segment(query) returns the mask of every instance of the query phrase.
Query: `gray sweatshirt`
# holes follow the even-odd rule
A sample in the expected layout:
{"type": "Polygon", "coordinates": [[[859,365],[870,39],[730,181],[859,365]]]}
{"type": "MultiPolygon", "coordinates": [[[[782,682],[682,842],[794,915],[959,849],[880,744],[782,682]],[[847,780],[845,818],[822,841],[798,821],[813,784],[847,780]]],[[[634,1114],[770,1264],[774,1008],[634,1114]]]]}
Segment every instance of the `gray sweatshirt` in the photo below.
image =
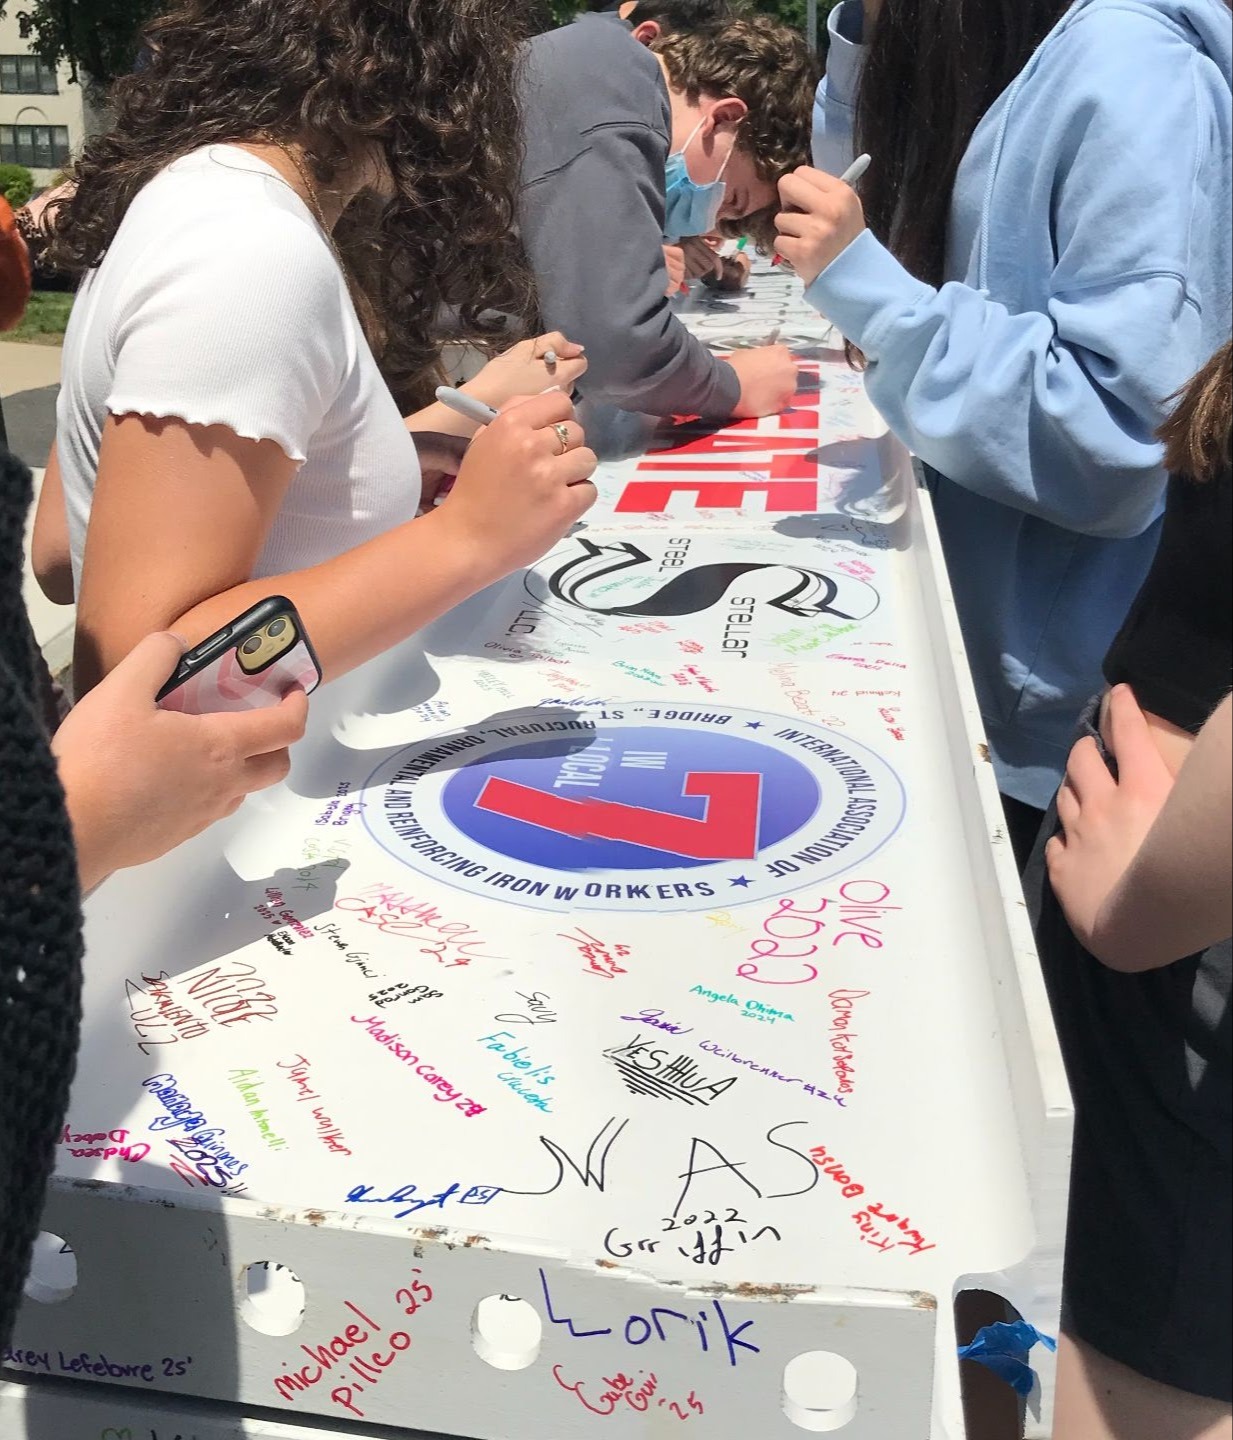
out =
{"type": "Polygon", "coordinates": [[[665,165],[670,146],[671,116],[667,89],[656,57],[607,16],[593,15],[529,41],[520,88],[525,130],[525,155],[518,217],[522,238],[537,279],[543,323],[586,346],[589,368],[579,387],[584,394],[635,412],[728,417],[740,398],[737,373],[692,337],[671,311],[662,252],[665,203],[665,165]]]}

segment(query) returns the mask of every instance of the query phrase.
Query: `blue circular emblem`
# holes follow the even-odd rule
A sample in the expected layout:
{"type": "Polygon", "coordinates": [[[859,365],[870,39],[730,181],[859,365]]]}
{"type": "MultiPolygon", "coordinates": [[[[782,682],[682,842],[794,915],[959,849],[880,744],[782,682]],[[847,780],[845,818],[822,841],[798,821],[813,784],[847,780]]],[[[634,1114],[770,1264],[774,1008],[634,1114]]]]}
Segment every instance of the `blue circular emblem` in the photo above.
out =
{"type": "Polygon", "coordinates": [[[777,896],[840,874],[874,855],[901,824],[906,800],[900,778],[882,758],[847,736],[804,721],[726,707],[675,707],[643,701],[611,702],[600,708],[541,708],[499,717],[466,731],[422,741],[385,761],[367,781],[361,803],[365,827],[383,849],[412,869],[474,894],[548,910],[701,910],[777,896]]]}

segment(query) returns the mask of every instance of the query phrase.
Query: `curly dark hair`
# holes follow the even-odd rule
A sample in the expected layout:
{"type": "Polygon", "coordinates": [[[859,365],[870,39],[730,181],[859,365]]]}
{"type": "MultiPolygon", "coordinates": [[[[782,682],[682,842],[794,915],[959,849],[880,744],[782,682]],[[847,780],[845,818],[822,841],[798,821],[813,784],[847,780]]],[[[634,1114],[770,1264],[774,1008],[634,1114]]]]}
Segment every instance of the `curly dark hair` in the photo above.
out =
{"type": "MultiPolygon", "coordinates": [[[[814,96],[822,68],[801,33],[764,15],[753,14],[699,30],[664,34],[651,47],[663,57],[672,85],[694,104],[703,96],[718,98],[733,96],[744,101],[749,111],[738,132],[738,147],[752,158],[759,176],[773,183],[799,166],[810,163],[814,96]]],[[[776,205],[724,227],[736,235],[748,234],[764,248],[772,248],[776,234],[774,219],[776,205]]]]}
{"type": "Polygon", "coordinates": [[[78,276],[101,262],[135,196],[165,165],[209,143],[263,140],[299,144],[312,174],[324,189],[374,146],[390,170],[394,196],[385,200],[364,192],[347,211],[334,232],[367,333],[390,387],[403,404],[426,403],[439,376],[441,348],[450,339],[492,350],[534,315],[534,284],[513,230],[521,145],[515,79],[518,47],[531,28],[527,0],[204,0],[182,0],[147,28],[145,64],[112,87],[113,127],[89,141],[71,173],[77,190],[53,218],[49,263],[78,276]]]}

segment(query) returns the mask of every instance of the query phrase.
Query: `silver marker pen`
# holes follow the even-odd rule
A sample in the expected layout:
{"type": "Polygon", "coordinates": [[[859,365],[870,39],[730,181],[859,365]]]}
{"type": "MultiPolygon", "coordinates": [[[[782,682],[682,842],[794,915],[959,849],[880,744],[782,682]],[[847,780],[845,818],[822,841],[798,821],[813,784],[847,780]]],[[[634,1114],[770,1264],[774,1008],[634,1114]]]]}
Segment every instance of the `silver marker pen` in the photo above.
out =
{"type": "Polygon", "coordinates": [[[864,153],[855,159],[840,177],[841,182],[853,187],[871,165],[871,157],[868,153],[864,153]]]}
{"type": "Polygon", "coordinates": [[[435,396],[438,401],[461,416],[477,424],[486,425],[498,418],[498,411],[485,403],[457,389],[447,386],[438,386],[435,391],[435,396]]]}

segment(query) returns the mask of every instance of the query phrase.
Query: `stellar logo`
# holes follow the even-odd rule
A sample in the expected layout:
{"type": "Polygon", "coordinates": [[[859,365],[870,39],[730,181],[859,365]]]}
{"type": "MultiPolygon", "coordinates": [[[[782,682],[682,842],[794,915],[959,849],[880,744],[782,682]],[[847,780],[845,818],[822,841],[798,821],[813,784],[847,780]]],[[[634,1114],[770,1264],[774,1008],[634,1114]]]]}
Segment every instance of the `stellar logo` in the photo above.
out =
{"type": "Polygon", "coordinates": [[[876,608],[879,598],[869,585],[846,576],[808,569],[784,562],[737,560],[706,563],[674,573],[654,594],[637,602],[609,605],[590,603],[585,597],[588,590],[596,600],[600,582],[654,563],[652,556],[628,540],[601,545],[577,536],[574,541],[581,552],[555,570],[547,580],[548,593],[557,599],[599,615],[648,618],[666,618],[697,614],[718,604],[737,580],[755,573],[783,569],[796,578],[795,582],[765,603],[792,616],[804,618],[830,615],[842,620],[862,620],[876,608]]]}

